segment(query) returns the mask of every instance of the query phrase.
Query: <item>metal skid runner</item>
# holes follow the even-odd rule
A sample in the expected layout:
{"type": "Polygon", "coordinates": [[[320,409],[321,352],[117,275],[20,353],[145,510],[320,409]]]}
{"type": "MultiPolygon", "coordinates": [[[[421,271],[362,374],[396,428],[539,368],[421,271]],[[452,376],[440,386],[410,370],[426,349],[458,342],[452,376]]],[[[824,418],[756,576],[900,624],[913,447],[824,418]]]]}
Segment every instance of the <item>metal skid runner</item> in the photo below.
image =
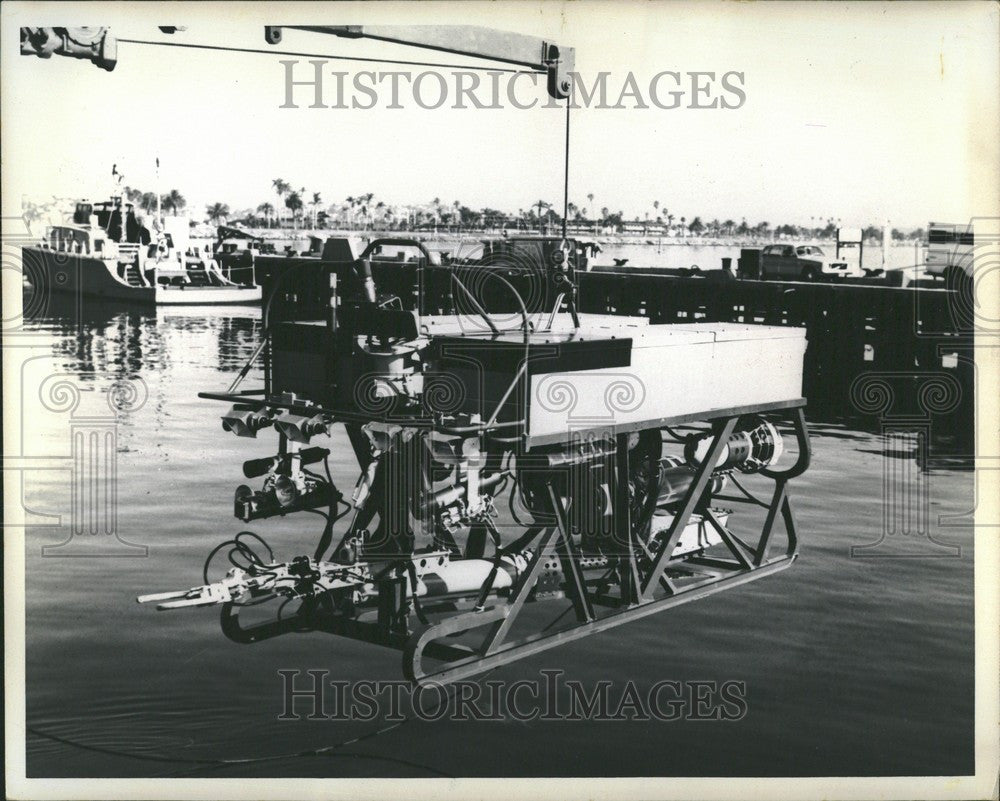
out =
{"type": "Polygon", "coordinates": [[[223,428],[246,437],[272,426],[280,435],[277,455],[244,463],[247,478],[264,478],[259,490],[242,485],[235,494],[235,515],[247,522],[307,509],[327,515],[316,552],[281,563],[258,535],[245,531],[209,554],[202,587],[139,598],[162,609],[221,604],[224,633],[247,644],[292,631],[317,630],[402,650],[404,675],[417,684],[460,680],[590,634],[775,573],[793,563],[798,543],[786,484],[809,466],[809,441],[800,396],[804,335],[797,329],[712,324],[650,325],[645,319],[578,314],[574,271],[585,262],[586,244],[565,239],[506,241],[481,262],[435,268],[423,246],[408,240],[376,240],[358,257],[308,266],[326,293],[323,316],[306,312],[294,269],[277,280],[265,310],[265,388],[201,395],[235,404],[223,418],[223,428]],[[391,246],[418,250],[416,309],[376,286],[372,258],[391,246]],[[361,473],[350,501],[311,465],[327,461],[331,451],[311,443],[342,424],[361,473]],[[450,314],[427,315],[422,287],[431,270],[447,271],[456,309],[450,314]],[[514,300],[513,312],[501,317],[485,308],[476,291],[484,275],[501,282],[514,300]],[[762,506],[760,531],[735,533],[725,502],[762,506]],[[775,467],[785,446],[775,424],[790,424],[797,445],[790,466],[775,467]],[[277,615],[256,624],[240,620],[241,612],[269,601],[278,605],[277,615]],[[227,552],[235,567],[220,581],[208,581],[212,557],[227,552]],[[748,473],[768,479],[771,495],[763,500],[740,483],[748,473]],[[784,548],[772,554],[775,528],[784,528],[784,548]],[[341,535],[334,537],[337,521],[349,518],[341,535]]]}

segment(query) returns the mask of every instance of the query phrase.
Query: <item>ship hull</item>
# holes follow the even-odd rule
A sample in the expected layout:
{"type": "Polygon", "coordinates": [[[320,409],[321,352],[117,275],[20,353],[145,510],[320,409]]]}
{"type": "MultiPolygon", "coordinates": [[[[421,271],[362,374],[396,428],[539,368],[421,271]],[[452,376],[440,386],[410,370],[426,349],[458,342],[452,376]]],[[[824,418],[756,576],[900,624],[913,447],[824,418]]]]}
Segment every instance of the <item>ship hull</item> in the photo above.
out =
{"type": "Polygon", "coordinates": [[[160,287],[155,288],[155,297],[153,302],[160,305],[255,305],[261,302],[261,287],[250,287],[232,286],[230,287],[198,287],[194,288],[160,287]]]}
{"type": "Polygon", "coordinates": [[[151,305],[253,305],[261,302],[261,289],[257,286],[134,286],[115,274],[103,260],[84,255],[73,255],[37,247],[22,248],[24,275],[36,293],[48,293],[96,298],[130,304],[151,305]]]}

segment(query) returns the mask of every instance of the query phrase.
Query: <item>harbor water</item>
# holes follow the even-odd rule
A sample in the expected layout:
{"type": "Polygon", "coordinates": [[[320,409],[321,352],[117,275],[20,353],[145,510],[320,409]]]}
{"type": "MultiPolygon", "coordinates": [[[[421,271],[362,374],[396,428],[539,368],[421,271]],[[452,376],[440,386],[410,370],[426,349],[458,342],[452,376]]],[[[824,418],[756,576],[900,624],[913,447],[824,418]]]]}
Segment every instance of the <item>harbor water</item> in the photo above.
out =
{"type": "MultiPolygon", "coordinates": [[[[631,776],[961,775],[973,772],[974,642],[973,617],[974,473],[955,469],[919,470],[914,437],[853,429],[836,420],[811,420],[813,466],[790,486],[801,540],[800,559],[782,573],[553,649],[494,671],[482,681],[543,681],[554,670],[590,691],[604,680],[618,699],[631,681],[642,697],[658,682],[741,682],[746,707],[736,719],[519,720],[509,715],[496,719],[387,720],[383,709],[370,721],[283,716],[286,686],[278,671],[298,671],[298,686],[308,686],[307,670],[326,670],[328,681],[399,680],[399,653],[318,632],[295,633],[244,646],[221,634],[217,608],[163,612],[135,603],[136,595],[199,586],[203,561],[213,546],[248,527],[266,537],[281,560],[313,551],[321,518],[304,514],[246,525],[232,517],[233,495],[245,459],[271,455],[276,439],[272,430],[244,440],[223,432],[218,418],[226,406],[197,398],[198,391],[224,390],[253,351],[260,333],[260,310],[61,310],[36,307],[6,356],[20,362],[23,426],[4,437],[34,467],[21,472],[25,513],[27,769],[28,777],[251,776],[631,776]],[[80,482],[88,468],[109,481],[80,482]]],[[[331,438],[333,480],[347,492],[358,476],[344,436],[331,438]]]]}

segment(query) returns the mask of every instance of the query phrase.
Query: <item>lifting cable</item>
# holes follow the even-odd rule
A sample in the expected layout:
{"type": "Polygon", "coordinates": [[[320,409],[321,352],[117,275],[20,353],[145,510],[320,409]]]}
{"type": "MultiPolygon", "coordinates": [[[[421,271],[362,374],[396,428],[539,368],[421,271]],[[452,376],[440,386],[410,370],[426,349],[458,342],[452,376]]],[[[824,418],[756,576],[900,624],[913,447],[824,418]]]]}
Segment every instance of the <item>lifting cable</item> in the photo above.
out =
{"type": "Polygon", "coordinates": [[[564,195],[562,229],[562,238],[565,242],[567,238],[568,206],[569,167],[570,149],[570,111],[572,104],[572,96],[567,98],[566,105],[565,136],[564,165],[564,195]]]}
{"type": "Polygon", "coordinates": [[[120,38],[116,40],[121,43],[206,50],[269,55],[294,56],[331,60],[348,61],[436,68],[468,70],[517,74],[546,74],[539,70],[505,68],[392,59],[336,55],[267,49],[173,42],[120,38]]]}

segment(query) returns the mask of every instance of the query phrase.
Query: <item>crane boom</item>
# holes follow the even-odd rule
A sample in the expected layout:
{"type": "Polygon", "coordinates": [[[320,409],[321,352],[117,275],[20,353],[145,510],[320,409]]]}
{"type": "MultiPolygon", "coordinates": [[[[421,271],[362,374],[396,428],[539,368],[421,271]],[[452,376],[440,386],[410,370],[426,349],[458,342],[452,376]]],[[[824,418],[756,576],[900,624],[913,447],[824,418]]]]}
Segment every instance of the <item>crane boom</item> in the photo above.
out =
{"type": "MultiPolygon", "coordinates": [[[[283,27],[355,39],[366,38],[515,65],[546,74],[548,93],[555,99],[569,99],[572,88],[570,73],[574,70],[575,54],[573,48],[564,47],[542,38],[476,26],[454,25],[401,26],[383,25],[341,25],[337,26],[265,26],[265,40],[273,46],[281,41],[283,27]]],[[[109,71],[114,69],[117,60],[116,40],[107,27],[47,28],[25,28],[20,29],[21,54],[47,58],[54,54],[86,59],[109,71]]],[[[159,26],[162,32],[170,34],[186,28],[179,26],[159,26]]]]}
{"type": "Polygon", "coordinates": [[[555,99],[568,99],[572,87],[569,73],[574,70],[575,50],[538,37],[496,30],[478,26],[455,25],[400,26],[386,25],[342,25],[338,26],[266,26],[265,39],[270,45],[281,42],[283,28],[330,34],[345,38],[366,38],[454,54],[486,59],[521,66],[548,74],[548,93],[555,99]]]}

